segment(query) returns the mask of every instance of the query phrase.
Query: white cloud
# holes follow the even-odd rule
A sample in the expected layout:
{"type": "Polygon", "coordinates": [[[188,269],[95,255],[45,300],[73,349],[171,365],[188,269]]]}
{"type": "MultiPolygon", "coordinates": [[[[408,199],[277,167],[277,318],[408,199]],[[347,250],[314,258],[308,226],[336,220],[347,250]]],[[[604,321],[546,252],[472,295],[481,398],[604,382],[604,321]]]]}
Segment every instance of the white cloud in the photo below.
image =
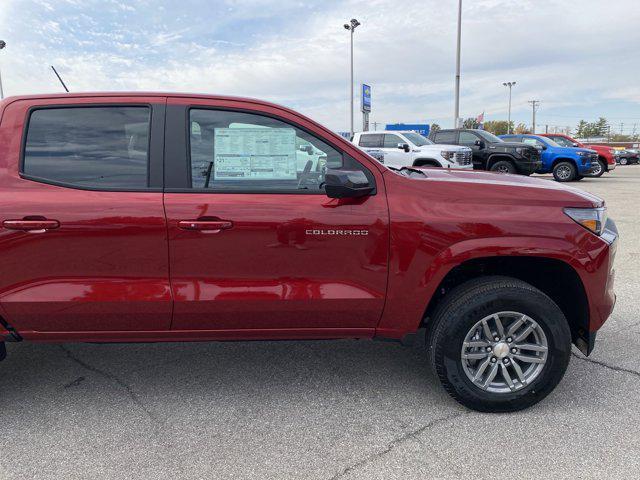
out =
{"type": "MultiPolygon", "coordinates": [[[[451,123],[457,2],[394,0],[359,0],[320,2],[248,0],[211,3],[203,0],[199,8],[176,7],[173,3],[157,6],[149,1],[100,3],[69,0],[63,5],[40,2],[12,1],[0,11],[0,31],[9,32],[8,47],[0,56],[6,92],[13,94],[60,90],[48,67],[53,62],[73,90],[158,90],[208,92],[265,98],[294,107],[335,129],[346,129],[348,118],[348,34],[341,25],[352,16],[363,22],[355,32],[356,80],[373,84],[374,121],[435,121],[451,123]]],[[[598,0],[546,1],[477,0],[465,1],[463,38],[462,115],[472,117],[485,110],[488,118],[503,118],[506,110],[506,92],[501,82],[517,80],[513,100],[515,120],[528,120],[528,99],[542,99],[539,118],[566,123],[561,115],[603,115],[639,117],[640,94],[636,85],[640,70],[633,52],[640,39],[640,13],[635,0],[604,2],[598,0]]]]}

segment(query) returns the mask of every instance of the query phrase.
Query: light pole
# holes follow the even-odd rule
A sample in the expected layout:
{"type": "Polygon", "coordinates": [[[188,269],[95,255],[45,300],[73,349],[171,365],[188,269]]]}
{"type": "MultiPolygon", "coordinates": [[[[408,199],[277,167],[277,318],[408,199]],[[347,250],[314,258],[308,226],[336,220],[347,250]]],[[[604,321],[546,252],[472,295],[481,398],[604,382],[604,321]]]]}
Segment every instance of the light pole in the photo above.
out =
{"type": "Polygon", "coordinates": [[[462,0],[459,0],[458,11],[457,38],[456,63],[455,93],[454,121],[453,128],[458,128],[459,110],[460,81],[460,68],[461,46],[461,22],[462,4],[462,0]]]}
{"type": "Polygon", "coordinates": [[[354,133],[354,96],[353,92],[354,78],[353,53],[353,37],[354,31],[361,23],[356,19],[354,18],[350,20],[350,23],[344,24],[344,28],[350,31],[350,83],[349,87],[350,91],[350,136],[353,137],[354,133]]]}
{"type": "MultiPolygon", "coordinates": [[[[2,99],[4,98],[4,94],[2,84],[1,71],[0,74],[0,99],[2,99]]],[[[0,40],[0,50],[4,49],[6,46],[6,42],[2,40],[0,40]]]]}
{"type": "Polygon", "coordinates": [[[508,129],[507,134],[510,134],[511,118],[511,104],[512,94],[511,96],[512,87],[516,85],[515,81],[511,82],[502,83],[504,84],[502,85],[509,88],[509,92],[508,113],[508,129]]]}
{"type": "Polygon", "coordinates": [[[530,133],[535,134],[536,132],[536,112],[540,104],[540,100],[530,100],[528,103],[532,105],[532,132],[530,133]]]}

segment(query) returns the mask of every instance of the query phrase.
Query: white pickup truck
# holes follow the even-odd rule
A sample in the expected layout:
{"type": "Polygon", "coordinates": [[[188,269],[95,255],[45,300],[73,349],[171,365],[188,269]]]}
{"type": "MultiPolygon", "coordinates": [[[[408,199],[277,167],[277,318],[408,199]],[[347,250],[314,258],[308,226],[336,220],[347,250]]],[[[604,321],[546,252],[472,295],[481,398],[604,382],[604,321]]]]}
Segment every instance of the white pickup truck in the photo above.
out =
{"type": "Polygon", "coordinates": [[[430,166],[446,168],[472,169],[472,150],[468,147],[449,145],[435,144],[430,140],[415,132],[409,131],[370,131],[355,133],[352,142],[361,149],[388,166],[399,168],[407,166],[430,166]]]}

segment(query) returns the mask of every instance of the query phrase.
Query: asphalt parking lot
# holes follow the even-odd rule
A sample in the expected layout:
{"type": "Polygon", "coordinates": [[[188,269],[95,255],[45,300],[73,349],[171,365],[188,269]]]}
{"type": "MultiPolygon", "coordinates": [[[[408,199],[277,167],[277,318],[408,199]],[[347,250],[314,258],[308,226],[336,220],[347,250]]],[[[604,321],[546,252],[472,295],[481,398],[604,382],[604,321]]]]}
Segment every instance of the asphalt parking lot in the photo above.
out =
{"type": "Polygon", "coordinates": [[[315,479],[500,478],[638,478],[640,474],[640,315],[640,166],[625,166],[599,179],[586,179],[574,185],[604,197],[621,233],[617,259],[617,307],[600,334],[594,354],[587,360],[576,349],[565,378],[549,398],[525,412],[496,415],[469,412],[448,397],[432,375],[422,351],[384,342],[361,341],[119,345],[76,344],[42,345],[25,343],[8,345],[8,359],[0,365],[0,479],[175,478],[311,478],[315,479]]]}

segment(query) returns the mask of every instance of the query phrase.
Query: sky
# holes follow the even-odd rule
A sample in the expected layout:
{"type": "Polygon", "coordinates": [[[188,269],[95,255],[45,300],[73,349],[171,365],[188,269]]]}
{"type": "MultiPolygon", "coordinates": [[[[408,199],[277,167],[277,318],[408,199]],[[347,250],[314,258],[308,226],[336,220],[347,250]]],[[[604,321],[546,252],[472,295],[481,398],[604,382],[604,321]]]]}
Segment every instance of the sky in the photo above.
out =
{"type": "MultiPolygon", "coordinates": [[[[357,93],[361,81],[372,86],[372,123],[438,123],[445,128],[453,125],[457,0],[321,0],[170,0],[2,0],[0,15],[0,36],[8,45],[0,54],[0,66],[5,95],[62,91],[49,65],[54,65],[72,91],[157,91],[215,93],[259,98],[286,105],[340,132],[349,129],[349,33],[342,24],[355,17],[363,24],[354,31],[356,131],[361,123],[357,93]]],[[[591,122],[604,115],[611,123],[613,132],[640,133],[640,0],[463,0],[462,43],[461,117],[474,117],[485,111],[485,120],[502,120],[507,118],[508,91],[503,82],[513,81],[512,118],[517,122],[531,123],[530,99],[540,100],[536,124],[559,128],[574,127],[581,118],[591,122]]]]}

